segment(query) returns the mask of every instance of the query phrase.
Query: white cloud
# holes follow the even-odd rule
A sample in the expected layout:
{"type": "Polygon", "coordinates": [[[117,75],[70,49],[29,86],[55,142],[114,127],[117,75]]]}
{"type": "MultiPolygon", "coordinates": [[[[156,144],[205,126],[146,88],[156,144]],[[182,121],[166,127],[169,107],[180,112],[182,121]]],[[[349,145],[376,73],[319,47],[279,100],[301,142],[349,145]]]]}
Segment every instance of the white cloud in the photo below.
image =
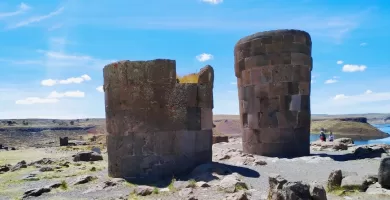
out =
{"type": "Polygon", "coordinates": [[[368,44],[364,42],[359,45],[361,46],[366,46],[368,44]]]}
{"type": "Polygon", "coordinates": [[[28,97],[28,98],[22,100],[18,100],[14,103],[18,104],[23,105],[42,104],[56,103],[60,100],[53,98],[46,98],[32,97],[28,97]]]}
{"type": "Polygon", "coordinates": [[[63,45],[67,44],[67,42],[65,38],[57,37],[59,38],[50,38],[50,42],[53,44],[63,45]]]}
{"type": "Polygon", "coordinates": [[[0,19],[2,18],[15,16],[21,14],[30,9],[30,6],[26,5],[28,4],[23,3],[22,2],[19,6],[18,10],[17,10],[13,12],[5,12],[1,13],[0,11],[0,19]]]}
{"type": "Polygon", "coordinates": [[[217,4],[219,4],[223,2],[223,0],[200,0],[203,2],[216,5],[217,4]]]}
{"type": "Polygon", "coordinates": [[[337,61],[337,64],[343,64],[343,62],[344,61],[341,60],[337,61]]]}
{"type": "Polygon", "coordinates": [[[342,71],[345,72],[356,72],[361,71],[359,72],[366,71],[364,70],[368,67],[364,65],[355,65],[347,64],[343,66],[342,71]]]}
{"type": "Polygon", "coordinates": [[[57,84],[79,84],[85,81],[90,81],[91,79],[92,78],[88,75],[85,74],[79,77],[72,77],[67,79],[61,80],[48,79],[44,80],[41,81],[41,85],[46,86],[53,86],[57,84]]]}
{"type": "Polygon", "coordinates": [[[8,27],[8,29],[12,29],[21,27],[26,26],[30,24],[39,22],[43,20],[48,19],[57,15],[61,14],[63,12],[64,8],[65,7],[62,7],[46,15],[39,16],[33,17],[30,18],[23,21],[17,23],[8,27]]]}
{"type": "Polygon", "coordinates": [[[338,82],[338,80],[334,79],[329,79],[325,81],[325,84],[330,84],[338,82]]]}
{"type": "Polygon", "coordinates": [[[69,91],[61,93],[60,93],[56,91],[51,92],[48,97],[48,98],[52,98],[56,99],[68,97],[73,98],[81,98],[85,97],[85,93],[77,90],[78,91],[69,91]]]}
{"type": "Polygon", "coordinates": [[[340,94],[333,97],[333,100],[338,101],[349,104],[364,103],[382,101],[386,101],[390,100],[390,92],[379,92],[377,93],[370,90],[368,90],[363,93],[364,94],[352,95],[348,96],[344,94],[340,94]]]}
{"type": "Polygon", "coordinates": [[[203,62],[213,59],[213,55],[205,53],[203,53],[197,56],[196,57],[197,60],[201,62],[203,62]]]}
{"type": "Polygon", "coordinates": [[[100,86],[95,89],[100,92],[104,92],[103,86],[100,86]]]}
{"type": "Polygon", "coordinates": [[[231,82],[232,85],[237,85],[237,82],[231,82]]]}

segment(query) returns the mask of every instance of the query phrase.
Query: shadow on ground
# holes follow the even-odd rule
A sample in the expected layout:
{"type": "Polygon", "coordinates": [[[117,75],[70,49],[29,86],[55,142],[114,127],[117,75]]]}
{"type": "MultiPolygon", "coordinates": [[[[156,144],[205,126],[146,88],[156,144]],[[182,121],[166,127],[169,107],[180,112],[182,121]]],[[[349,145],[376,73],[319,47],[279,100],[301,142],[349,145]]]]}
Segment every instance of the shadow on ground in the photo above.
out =
{"type": "Polygon", "coordinates": [[[211,162],[209,163],[200,165],[193,169],[190,173],[183,175],[175,177],[169,178],[152,183],[145,181],[140,182],[136,181],[129,181],[129,183],[136,184],[142,184],[155,187],[162,188],[168,187],[172,184],[172,180],[179,181],[187,181],[191,180],[209,182],[213,180],[219,179],[218,176],[224,176],[236,173],[244,177],[257,178],[261,177],[257,171],[244,167],[229,165],[221,163],[215,162],[211,162]]]}

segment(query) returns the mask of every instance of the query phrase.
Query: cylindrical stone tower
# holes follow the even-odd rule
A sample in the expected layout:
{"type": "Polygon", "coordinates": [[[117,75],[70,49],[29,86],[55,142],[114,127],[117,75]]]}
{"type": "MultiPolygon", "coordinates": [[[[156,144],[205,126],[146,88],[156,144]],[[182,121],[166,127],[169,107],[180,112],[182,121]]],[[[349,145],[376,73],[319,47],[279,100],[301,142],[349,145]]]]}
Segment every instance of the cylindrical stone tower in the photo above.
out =
{"type": "Polygon", "coordinates": [[[240,117],[241,121],[243,144],[243,152],[273,157],[293,157],[306,156],[310,154],[310,123],[311,119],[310,104],[310,92],[312,63],[311,50],[312,44],[310,35],[306,32],[298,30],[277,30],[271,31],[261,32],[245,37],[238,41],[234,48],[235,62],[235,74],[237,78],[240,117]]]}
{"type": "Polygon", "coordinates": [[[111,177],[124,178],[135,183],[148,183],[187,172],[198,165],[212,161],[212,119],[213,97],[212,93],[214,74],[213,69],[209,66],[203,68],[199,74],[198,83],[190,84],[176,83],[176,64],[174,60],[167,60],[159,59],[148,61],[122,61],[110,64],[104,67],[104,81],[106,120],[107,130],[108,172],[111,177]]]}

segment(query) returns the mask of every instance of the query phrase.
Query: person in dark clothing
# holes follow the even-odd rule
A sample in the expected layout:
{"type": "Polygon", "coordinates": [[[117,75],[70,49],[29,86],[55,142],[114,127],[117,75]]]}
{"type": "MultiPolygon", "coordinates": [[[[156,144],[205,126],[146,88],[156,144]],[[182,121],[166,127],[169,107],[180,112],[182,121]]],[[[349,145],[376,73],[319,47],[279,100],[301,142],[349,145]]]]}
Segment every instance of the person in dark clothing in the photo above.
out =
{"type": "Polygon", "coordinates": [[[325,130],[322,128],[321,129],[320,136],[320,140],[325,142],[326,140],[325,130]]]}

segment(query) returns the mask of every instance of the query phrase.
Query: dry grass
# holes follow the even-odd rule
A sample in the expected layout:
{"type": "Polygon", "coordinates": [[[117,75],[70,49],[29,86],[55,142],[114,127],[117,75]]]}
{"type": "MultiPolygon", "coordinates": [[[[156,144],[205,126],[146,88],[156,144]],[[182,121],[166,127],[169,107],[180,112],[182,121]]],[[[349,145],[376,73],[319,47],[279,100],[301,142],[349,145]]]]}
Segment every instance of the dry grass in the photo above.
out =
{"type": "Polygon", "coordinates": [[[176,77],[178,78],[180,83],[198,83],[199,75],[198,73],[192,73],[187,75],[181,76],[177,75],[176,77]]]}
{"type": "Polygon", "coordinates": [[[323,128],[327,130],[331,130],[334,133],[345,133],[356,132],[354,133],[363,132],[374,132],[378,131],[378,129],[367,123],[354,122],[350,121],[330,120],[323,120],[319,121],[312,121],[311,124],[311,132],[314,133],[319,133],[322,127],[323,128]]]}

